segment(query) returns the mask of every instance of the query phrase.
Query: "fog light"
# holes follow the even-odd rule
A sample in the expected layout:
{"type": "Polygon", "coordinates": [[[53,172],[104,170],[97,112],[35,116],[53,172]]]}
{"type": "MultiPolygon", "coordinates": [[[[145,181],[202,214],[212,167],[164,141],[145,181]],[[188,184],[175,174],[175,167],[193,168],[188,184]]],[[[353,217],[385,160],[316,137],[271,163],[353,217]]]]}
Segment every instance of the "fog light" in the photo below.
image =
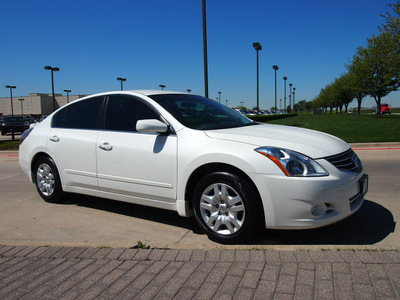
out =
{"type": "Polygon", "coordinates": [[[314,216],[319,217],[325,214],[327,209],[326,205],[324,204],[316,204],[312,207],[311,212],[311,214],[314,216]]]}

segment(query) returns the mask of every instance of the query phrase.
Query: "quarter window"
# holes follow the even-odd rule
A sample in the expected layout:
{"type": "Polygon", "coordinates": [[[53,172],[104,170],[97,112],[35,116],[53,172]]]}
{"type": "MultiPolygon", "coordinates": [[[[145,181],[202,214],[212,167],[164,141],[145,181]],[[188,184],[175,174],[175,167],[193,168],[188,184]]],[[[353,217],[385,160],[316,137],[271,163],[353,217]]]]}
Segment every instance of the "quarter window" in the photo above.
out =
{"type": "Polygon", "coordinates": [[[144,103],[138,99],[131,97],[123,95],[113,95],[109,97],[107,107],[105,121],[105,130],[125,131],[129,131],[133,132],[136,131],[136,124],[138,120],[149,119],[159,119],[159,115],[154,110],[144,103]]]}

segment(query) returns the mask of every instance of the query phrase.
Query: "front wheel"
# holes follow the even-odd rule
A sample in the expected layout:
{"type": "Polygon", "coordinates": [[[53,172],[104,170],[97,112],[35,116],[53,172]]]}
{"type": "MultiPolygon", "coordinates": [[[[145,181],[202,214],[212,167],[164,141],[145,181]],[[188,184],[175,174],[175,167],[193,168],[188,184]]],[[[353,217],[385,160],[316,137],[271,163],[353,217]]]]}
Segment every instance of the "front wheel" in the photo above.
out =
{"type": "Polygon", "coordinates": [[[222,172],[217,172],[208,175],[201,179],[194,191],[192,202],[196,221],[201,229],[208,235],[211,240],[222,243],[238,243],[250,238],[261,224],[260,219],[260,201],[252,186],[248,184],[245,180],[233,174],[222,172]]]}
{"type": "Polygon", "coordinates": [[[34,172],[34,182],[37,190],[39,194],[46,202],[55,203],[61,202],[63,199],[63,193],[60,179],[57,168],[54,162],[51,158],[47,157],[41,157],[36,161],[33,172],[34,172]]]}

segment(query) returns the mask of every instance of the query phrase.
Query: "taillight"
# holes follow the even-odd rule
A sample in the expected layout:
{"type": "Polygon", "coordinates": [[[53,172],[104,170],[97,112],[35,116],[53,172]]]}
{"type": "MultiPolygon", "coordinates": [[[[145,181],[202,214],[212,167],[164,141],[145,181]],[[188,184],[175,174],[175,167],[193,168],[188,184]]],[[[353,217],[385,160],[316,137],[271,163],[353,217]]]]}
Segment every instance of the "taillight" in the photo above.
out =
{"type": "Polygon", "coordinates": [[[20,146],[23,142],[28,136],[32,131],[35,128],[33,127],[32,127],[28,129],[23,132],[20,138],[20,142],[19,144],[20,146]]]}

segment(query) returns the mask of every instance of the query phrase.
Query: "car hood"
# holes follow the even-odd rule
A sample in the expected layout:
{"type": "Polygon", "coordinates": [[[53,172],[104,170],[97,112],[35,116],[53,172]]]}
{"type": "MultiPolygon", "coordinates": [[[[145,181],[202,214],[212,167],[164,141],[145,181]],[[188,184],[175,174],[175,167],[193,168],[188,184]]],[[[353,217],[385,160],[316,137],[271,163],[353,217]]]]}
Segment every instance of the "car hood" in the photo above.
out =
{"type": "Polygon", "coordinates": [[[346,142],[334,136],[317,131],[295,127],[269,124],[263,124],[236,128],[213,130],[205,131],[206,135],[211,138],[221,139],[250,144],[256,147],[268,146],[284,148],[301,153],[314,159],[335,155],[343,152],[351,148],[346,142]]]}

